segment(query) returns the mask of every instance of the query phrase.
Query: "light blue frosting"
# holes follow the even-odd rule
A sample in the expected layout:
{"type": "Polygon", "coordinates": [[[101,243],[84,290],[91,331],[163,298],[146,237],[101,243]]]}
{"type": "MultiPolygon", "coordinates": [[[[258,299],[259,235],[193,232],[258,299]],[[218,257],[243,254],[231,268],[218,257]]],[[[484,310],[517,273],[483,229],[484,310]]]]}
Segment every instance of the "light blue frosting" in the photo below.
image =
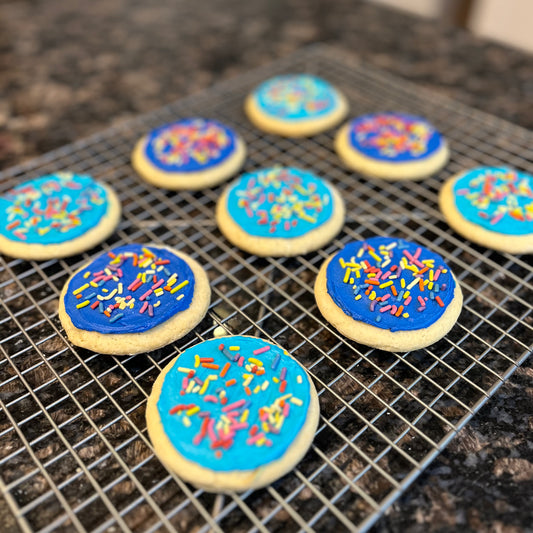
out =
{"type": "Polygon", "coordinates": [[[277,118],[288,120],[297,120],[317,118],[332,112],[339,104],[339,97],[336,90],[326,81],[318,77],[305,74],[292,74],[277,76],[265,81],[255,90],[254,94],[256,103],[262,112],[277,118]]]}
{"type": "Polygon", "coordinates": [[[217,471],[251,470],[265,465],[281,457],[295,439],[306,421],[310,400],[310,385],[304,369],[282,349],[259,338],[240,336],[233,336],[205,341],[184,351],[171,366],[164,379],[157,407],[165,433],[177,451],[187,459],[207,468],[217,471]],[[283,396],[290,412],[279,428],[273,427],[265,432],[259,410],[265,407],[269,409],[283,396]],[[224,436],[222,428],[230,415],[242,426],[230,437],[224,436]],[[195,441],[201,433],[206,416],[213,421],[214,430],[221,423],[216,435],[206,431],[200,442],[195,441]],[[250,433],[254,425],[258,425],[258,433],[263,432],[268,443],[250,443],[250,433]],[[265,375],[256,375],[249,371],[254,365],[248,358],[256,358],[263,363],[265,375]],[[217,369],[195,366],[195,357],[212,359],[217,369]],[[181,390],[189,390],[188,369],[193,371],[200,384],[194,383],[193,390],[182,395],[181,390]],[[228,439],[227,448],[214,446],[213,436],[221,440],[228,439]],[[245,375],[255,375],[248,386],[251,395],[247,394],[244,387],[245,375]],[[217,380],[210,380],[205,392],[201,395],[203,382],[210,376],[217,376],[217,380]],[[284,393],[280,392],[281,381],[275,384],[274,378],[279,379],[284,375],[286,383],[284,393]],[[171,414],[171,410],[180,405],[185,405],[189,408],[171,414]],[[201,409],[197,413],[187,415],[186,411],[197,406],[201,409]],[[253,350],[269,347],[267,352],[254,355],[253,350]],[[243,400],[247,404],[231,409],[231,405],[243,400]],[[220,375],[227,362],[230,366],[224,377],[220,375]],[[245,423],[240,422],[246,409],[249,414],[245,423]],[[244,358],[243,366],[239,366],[239,356],[244,358]],[[291,398],[296,398],[301,405],[293,404],[291,398]],[[233,379],[237,380],[235,385],[226,385],[233,379]],[[221,400],[224,395],[228,399],[224,405],[221,400]],[[238,345],[238,351],[230,349],[238,345]],[[224,344],[224,352],[219,348],[224,344]],[[217,457],[217,449],[222,455],[217,457]],[[269,385],[264,388],[265,381],[269,385]]]}
{"type": "Polygon", "coordinates": [[[471,222],[491,231],[514,236],[533,235],[533,176],[504,167],[481,167],[470,170],[456,180],[453,186],[455,204],[462,216],[471,222]]]}
{"type": "Polygon", "coordinates": [[[230,186],[227,201],[227,210],[235,222],[245,231],[251,235],[268,238],[291,238],[300,237],[319,227],[332,217],[333,209],[333,199],[328,185],[312,173],[292,167],[272,167],[243,175],[230,186]]]}
{"type": "Polygon", "coordinates": [[[0,198],[0,234],[13,241],[30,244],[60,244],[81,236],[96,226],[108,211],[108,202],[106,190],[89,176],[69,173],[56,173],[28,181],[14,188],[0,198]]]}

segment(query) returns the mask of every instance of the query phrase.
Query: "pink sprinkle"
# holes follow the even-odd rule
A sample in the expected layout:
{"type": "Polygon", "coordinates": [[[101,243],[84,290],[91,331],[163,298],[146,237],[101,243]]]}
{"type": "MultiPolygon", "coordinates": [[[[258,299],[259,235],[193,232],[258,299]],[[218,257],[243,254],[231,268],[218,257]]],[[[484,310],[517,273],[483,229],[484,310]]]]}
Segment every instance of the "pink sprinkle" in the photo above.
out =
{"type": "Polygon", "coordinates": [[[390,270],[388,271],[382,276],[381,281],[385,281],[391,274],[392,273],[390,270]]]}
{"type": "Polygon", "coordinates": [[[425,305],[423,308],[422,306],[417,308],[418,312],[421,312],[425,310],[426,309],[425,305]]]}
{"type": "Polygon", "coordinates": [[[405,300],[404,305],[407,306],[409,305],[412,299],[412,297],[410,296],[405,300]]]}
{"type": "Polygon", "coordinates": [[[140,281],[139,279],[135,279],[127,288],[128,290],[132,290],[135,285],[136,285],[138,281],[140,281]]]}
{"type": "Polygon", "coordinates": [[[382,313],[386,312],[391,309],[392,306],[391,305],[387,305],[385,306],[380,309],[380,313],[382,313]]]}
{"type": "Polygon", "coordinates": [[[244,422],[240,423],[236,423],[232,424],[231,428],[233,435],[235,430],[246,429],[248,428],[248,424],[247,422],[244,422]]]}
{"type": "Polygon", "coordinates": [[[435,272],[433,280],[435,283],[438,279],[441,273],[441,269],[440,268],[435,272]]]}
{"type": "Polygon", "coordinates": [[[159,280],[156,284],[154,284],[151,288],[151,290],[154,290],[161,286],[164,282],[164,279],[159,280]]]}
{"type": "Polygon", "coordinates": [[[374,312],[376,303],[376,300],[372,300],[370,304],[370,308],[371,312],[374,312]]]}
{"type": "Polygon", "coordinates": [[[413,257],[416,259],[418,259],[420,255],[421,251],[421,247],[418,247],[413,257]]]}
{"type": "Polygon", "coordinates": [[[393,305],[391,310],[391,314],[393,315],[395,314],[397,310],[397,306],[395,305],[393,305]]]}
{"type": "Polygon", "coordinates": [[[252,352],[254,356],[255,355],[259,355],[270,350],[270,346],[267,345],[267,346],[262,347],[257,349],[252,352]]]}
{"type": "Polygon", "coordinates": [[[246,403],[246,399],[242,399],[230,404],[229,404],[222,408],[222,412],[226,413],[235,409],[237,409],[241,407],[246,403]]]}
{"type": "Polygon", "coordinates": [[[141,313],[141,314],[145,312],[148,307],[148,302],[144,302],[144,303],[139,312],[141,313]]]}
{"type": "Polygon", "coordinates": [[[186,389],[188,385],[189,381],[190,380],[186,377],[185,376],[182,380],[182,389],[186,389]]]}
{"type": "Polygon", "coordinates": [[[291,226],[289,221],[286,220],[284,224],[284,229],[287,231],[289,231],[291,226]]]}
{"type": "Polygon", "coordinates": [[[387,300],[392,296],[390,295],[392,294],[388,293],[387,294],[381,297],[381,301],[383,302],[387,300]]]}
{"type": "Polygon", "coordinates": [[[207,402],[218,403],[218,398],[214,395],[207,395],[205,396],[204,397],[204,401],[207,402]]]}
{"type": "Polygon", "coordinates": [[[290,408],[289,403],[286,402],[283,408],[283,416],[286,417],[290,414],[289,413],[290,408]]]}
{"type": "Polygon", "coordinates": [[[93,277],[97,277],[103,275],[105,271],[101,270],[100,271],[93,273],[93,277]]]}
{"type": "Polygon", "coordinates": [[[260,420],[264,422],[268,420],[268,416],[269,416],[267,412],[263,412],[260,417],[260,420]]]}
{"type": "Polygon", "coordinates": [[[382,276],[383,272],[380,270],[377,274],[374,279],[379,280],[380,280],[381,276],[382,276]]]}
{"type": "Polygon", "coordinates": [[[94,278],[93,281],[93,282],[98,283],[100,281],[104,280],[105,278],[105,276],[101,275],[99,276],[94,278]]]}
{"type": "Polygon", "coordinates": [[[150,317],[153,317],[154,315],[153,306],[150,304],[148,308],[148,312],[150,317]]]}
{"type": "Polygon", "coordinates": [[[425,302],[423,298],[419,295],[418,298],[418,300],[421,305],[421,306],[425,306],[425,302]]]}
{"type": "Polygon", "coordinates": [[[252,445],[259,440],[265,436],[263,432],[260,432],[254,436],[247,439],[246,444],[248,445],[252,445]]]}
{"type": "Polygon", "coordinates": [[[212,417],[209,421],[207,428],[207,432],[209,436],[210,439],[214,442],[218,440],[214,428],[215,421],[212,417]]]}
{"type": "Polygon", "coordinates": [[[152,289],[150,289],[144,293],[140,298],[140,301],[143,301],[153,292],[152,289]]]}
{"type": "Polygon", "coordinates": [[[244,362],[244,358],[242,355],[239,359],[238,364],[238,366],[242,367],[244,362]]]}
{"type": "Polygon", "coordinates": [[[248,206],[247,208],[246,206],[245,211],[248,217],[253,217],[253,212],[248,206]]]}

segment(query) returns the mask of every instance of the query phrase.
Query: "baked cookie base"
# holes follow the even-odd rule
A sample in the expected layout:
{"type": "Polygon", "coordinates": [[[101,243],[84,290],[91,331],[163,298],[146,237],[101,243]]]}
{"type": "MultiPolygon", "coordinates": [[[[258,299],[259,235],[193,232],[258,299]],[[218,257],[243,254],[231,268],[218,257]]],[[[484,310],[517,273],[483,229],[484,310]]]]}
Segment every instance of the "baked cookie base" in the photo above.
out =
{"type": "MultiPolygon", "coordinates": [[[[211,470],[187,459],[176,450],[165,433],[157,407],[158,401],[166,374],[175,363],[179,355],[163,370],[156,380],[147,402],[146,414],[147,428],[156,454],[164,465],[183,479],[196,487],[210,492],[227,493],[263,487],[273,482],[292,470],[308,451],[317,429],[319,418],[319,405],[317,393],[313,383],[306,372],[310,388],[310,401],[306,421],[297,436],[282,457],[263,466],[252,470],[240,470],[223,472],[211,470]]],[[[218,337],[222,340],[231,336],[218,337]]]]}
{"type": "Polygon", "coordinates": [[[433,324],[426,328],[415,330],[394,332],[376,327],[354,319],[343,312],[333,300],[327,291],[327,277],[326,273],[327,267],[333,256],[323,263],[316,278],[314,291],[317,304],[320,311],[326,320],[345,336],[359,343],[382,350],[392,352],[405,352],[426,347],[436,342],[446,335],[456,322],[461,312],[463,300],[462,292],[456,278],[454,277],[455,284],[454,295],[452,300],[441,317],[433,324]]]}
{"type": "Polygon", "coordinates": [[[453,191],[454,184],[464,173],[460,173],[448,179],[439,192],[439,207],[450,227],[458,233],[473,242],[485,247],[499,251],[513,254],[528,253],[533,253],[533,234],[517,236],[500,233],[495,231],[491,231],[466,219],[456,207],[455,198],[453,191]]]}
{"type": "Polygon", "coordinates": [[[253,254],[264,257],[289,257],[304,254],[319,249],[333,239],[343,227],[345,218],[345,209],[344,202],[337,189],[328,185],[333,201],[333,210],[332,217],[319,227],[300,237],[288,238],[280,238],[258,237],[247,233],[241,226],[236,223],[227,210],[228,188],[224,191],[217,203],[216,210],[216,220],[219,228],[228,240],[241,249],[253,254]]]}
{"type": "Polygon", "coordinates": [[[346,166],[367,176],[380,178],[386,180],[394,181],[401,180],[417,180],[430,176],[442,168],[447,162],[449,158],[449,147],[443,138],[441,147],[435,154],[413,162],[390,162],[378,160],[366,156],[352,146],[349,142],[349,125],[345,124],[337,133],[334,142],[335,150],[346,166]]]}
{"type": "Polygon", "coordinates": [[[349,106],[345,97],[341,94],[337,92],[338,100],[338,106],[332,111],[324,116],[312,119],[284,120],[265,113],[261,110],[257,104],[255,96],[251,94],[246,98],[244,106],[245,111],[250,121],[258,128],[266,132],[286,137],[298,138],[311,136],[326,130],[336,125],[344,119],[348,112],[349,106]]]}
{"type": "Polygon", "coordinates": [[[86,268],[88,264],[77,270],[62,289],[59,301],[59,318],[69,339],[73,344],[99,353],[113,355],[131,355],[151,351],[162,347],[182,337],[194,328],[204,317],[209,307],[211,292],[208,278],[204,270],[197,262],[186,255],[167,247],[153,246],[152,247],[165,249],[187,262],[195,277],[195,288],[190,307],[150,330],[138,333],[108,334],[80,329],[74,326],[65,308],[64,299],[73,276],[86,268]]]}
{"type": "Polygon", "coordinates": [[[120,220],[121,214],[121,205],[117,195],[112,188],[103,183],[97,182],[103,187],[106,192],[108,204],[108,210],[100,220],[98,224],[79,237],[57,244],[44,244],[17,242],[0,235],[0,253],[13,257],[29,260],[43,260],[67,257],[75,255],[92,248],[107,239],[115,230],[120,220]]]}
{"type": "Polygon", "coordinates": [[[244,142],[240,137],[236,137],[235,151],[229,157],[219,164],[208,169],[194,172],[167,172],[153,165],[145,156],[145,149],[147,140],[147,136],[143,136],[136,144],[132,153],[132,166],[136,171],[145,181],[158,187],[170,190],[198,190],[211,187],[228,179],[237,173],[243,165],[246,157],[246,148],[244,142]]]}

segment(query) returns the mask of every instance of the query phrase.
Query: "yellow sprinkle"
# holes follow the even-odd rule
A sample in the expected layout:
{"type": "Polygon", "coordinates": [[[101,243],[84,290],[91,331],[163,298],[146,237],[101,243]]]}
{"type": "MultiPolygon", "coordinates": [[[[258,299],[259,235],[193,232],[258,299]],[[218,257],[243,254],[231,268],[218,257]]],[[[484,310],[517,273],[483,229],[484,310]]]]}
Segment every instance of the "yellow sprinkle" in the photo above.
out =
{"type": "Polygon", "coordinates": [[[348,283],[348,282],[350,278],[351,270],[349,267],[347,270],[346,268],[345,275],[343,281],[344,283],[348,283]]]}
{"type": "Polygon", "coordinates": [[[340,264],[343,269],[346,267],[346,264],[343,258],[340,258],[339,261],[340,264]]]}
{"type": "Polygon", "coordinates": [[[202,395],[206,392],[209,385],[209,378],[210,377],[206,378],[203,384],[200,389],[199,394],[202,395]]]}
{"type": "Polygon", "coordinates": [[[405,318],[409,318],[409,313],[406,312],[401,315],[405,318]]]}
{"type": "Polygon", "coordinates": [[[403,290],[405,287],[405,281],[402,277],[400,281],[401,287],[403,290]]]}
{"type": "Polygon", "coordinates": [[[369,251],[369,255],[370,255],[379,263],[383,262],[382,261],[382,258],[380,257],[374,252],[370,250],[369,251]]]}
{"type": "Polygon", "coordinates": [[[89,287],[89,283],[86,283],[77,289],[73,291],[73,295],[76,295],[82,292],[87,288],[89,287]]]}
{"type": "Polygon", "coordinates": [[[275,377],[272,378],[275,383],[279,383],[279,378],[275,377]]]}
{"type": "Polygon", "coordinates": [[[300,399],[293,397],[290,400],[290,402],[298,406],[304,405],[303,404],[303,403],[300,399]]]}
{"type": "Polygon", "coordinates": [[[369,298],[371,301],[375,300],[376,296],[376,292],[374,291],[372,291],[369,296],[369,298]]]}
{"type": "Polygon", "coordinates": [[[433,281],[434,273],[433,269],[431,269],[429,273],[429,277],[430,281],[433,281]]]}
{"type": "Polygon", "coordinates": [[[194,356],[195,362],[194,364],[195,368],[199,367],[200,363],[200,360],[199,355],[196,355],[194,356]]]}
{"type": "Polygon", "coordinates": [[[98,288],[98,284],[96,282],[92,281],[90,283],[91,286],[96,288],[97,286],[98,288]]]}
{"type": "Polygon", "coordinates": [[[297,378],[297,383],[300,384],[303,382],[302,376],[300,375],[298,375],[297,378]]]}
{"type": "Polygon", "coordinates": [[[362,247],[358,250],[357,257],[360,258],[361,258],[364,252],[364,248],[362,247]]]}
{"type": "Polygon", "coordinates": [[[406,290],[403,296],[404,299],[407,299],[409,297],[410,293],[410,291],[408,290],[406,290]]]}
{"type": "Polygon", "coordinates": [[[198,406],[196,406],[186,411],[186,415],[189,416],[191,416],[195,414],[200,411],[200,407],[198,406]]]}
{"type": "Polygon", "coordinates": [[[268,387],[269,385],[269,381],[267,380],[265,380],[261,386],[261,390],[265,391],[268,387]]]}
{"type": "Polygon", "coordinates": [[[367,277],[372,278],[374,278],[376,275],[376,273],[369,273],[368,272],[367,277]]]}
{"type": "Polygon", "coordinates": [[[182,418],[182,422],[186,427],[190,427],[191,426],[191,422],[189,418],[185,415],[182,418]]]}
{"type": "Polygon", "coordinates": [[[251,363],[261,367],[263,366],[263,362],[255,358],[251,357],[247,360],[251,363]]]}
{"type": "Polygon", "coordinates": [[[359,278],[361,277],[360,273],[360,269],[357,269],[356,272],[356,277],[359,278]]]}
{"type": "Polygon", "coordinates": [[[101,290],[105,293],[108,293],[109,292],[108,289],[104,288],[101,290]]]}
{"type": "Polygon", "coordinates": [[[426,285],[426,287],[429,283],[429,280],[427,279],[425,280],[424,281],[424,285],[426,285]]]}
{"type": "Polygon", "coordinates": [[[192,390],[195,386],[195,382],[191,380],[188,385],[186,391],[188,393],[192,392],[192,390]]]}
{"type": "Polygon", "coordinates": [[[249,386],[249,385],[253,379],[253,375],[249,376],[243,383],[243,387],[245,387],[249,386]]]}
{"type": "Polygon", "coordinates": [[[85,307],[91,303],[89,302],[91,301],[87,300],[81,303],[76,306],[79,309],[85,307]]]}
{"type": "Polygon", "coordinates": [[[258,385],[254,388],[253,393],[256,394],[261,390],[261,386],[259,385],[258,385]]]}
{"type": "Polygon", "coordinates": [[[160,288],[159,288],[155,290],[154,293],[157,297],[161,296],[164,292],[164,290],[160,288]]]}
{"type": "Polygon", "coordinates": [[[178,367],[178,371],[180,372],[187,373],[187,374],[192,371],[192,369],[185,367],[178,367]]]}
{"type": "Polygon", "coordinates": [[[249,409],[246,409],[242,415],[240,421],[242,422],[240,423],[246,422],[247,419],[249,414],[249,409]]]}
{"type": "Polygon", "coordinates": [[[380,284],[379,287],[380,289],[385,288],[392,285],[393,283],[393,281],[387,281],[387,282],[380,284]]]}
{"type": "Polygon", "coordinates": [[[214,374],[211,374],[207,377],[212,381],[216,381],[218,379],[218,375],[214,374]]]}
{"type": "Polygon", "coordinates": [[[353,277],[350,277],[349,283],[352,285],[353,285],[355,281],[353,277]]]}
{"type": "Polygon", "coordinates": [[[360,295],[362,294],[358,294],[355,298],[355,300],[360,300],[362,296],[360,295]]]}
{"type": "Polygon", "coordinates": [[[229,349],[231,351],[238,351],[240,350],[240,346],[230,346],[229,349]]]}
{"type": "Polygon", "coordinates": [[[442,269],[442,271],[441,272],[445,274],[449,271],[446,269],[442,269]]]}
{"type": "Polygon", "coordinates": [[[172,294],[173,294],[182,288],[189,284],[189,280],[184,280],[184,281],[175,287],[170,291],[171,293],[172,294]]]}
{"type": "Polygon", "coordinates": [[[89,271],[88,271],[82,276],[86,279],[90,276],[91,272],[89,271]]]}
{"type": "Polygon", "coordinates": [[[263,431],[267,432],[269,431],[269,427],[267,423],[263,421],[262,426],[263,431]]]}
{"type": "Polygon", "coordinates": [[[414,286],[418,284],[419,280],[419,278],[415,278],[412,282],[411,281],[407,287],[408,290],[412,289],[414,286]]]}
{"type": "Polygon", "coordinates": [[[427,285],[429,290],[432,290],[433,288],[434,283],[431,280],[427,285]]]}
{"type": "Polygon", "coordinates": [[[106,275],[112,275],[112,273],[110,269],[109,268],[105,268],[104,271],[106,275]]]}

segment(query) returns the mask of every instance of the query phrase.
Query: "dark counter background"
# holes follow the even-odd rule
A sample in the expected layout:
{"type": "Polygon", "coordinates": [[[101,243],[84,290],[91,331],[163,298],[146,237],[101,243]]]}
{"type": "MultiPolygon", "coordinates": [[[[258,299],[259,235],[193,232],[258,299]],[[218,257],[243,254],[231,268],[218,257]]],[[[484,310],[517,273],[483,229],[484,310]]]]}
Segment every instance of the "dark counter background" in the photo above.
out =
{"type": "MultiPolygon", "coordinates": [[[[196,91],[287,54],[306,44],[321,41],[339,46],[357,58],[460,101],[529,128],[533,127],[533,56],[485,41],[450,25],[423,20],[405,14],[353,0],[232,0],[174,1],[94,0],[88,2],[0,0],[0,170],[95,132],[140,113],[147,112],[196,91]]],[[[496,394],[375,526],[373,532],[473,531],[511,533],[533,531],[533,367],[530,358],[496,394]]],[[[0,519],[6,531],[15,528],[4,505],[0,505],[0,519]]]]}

